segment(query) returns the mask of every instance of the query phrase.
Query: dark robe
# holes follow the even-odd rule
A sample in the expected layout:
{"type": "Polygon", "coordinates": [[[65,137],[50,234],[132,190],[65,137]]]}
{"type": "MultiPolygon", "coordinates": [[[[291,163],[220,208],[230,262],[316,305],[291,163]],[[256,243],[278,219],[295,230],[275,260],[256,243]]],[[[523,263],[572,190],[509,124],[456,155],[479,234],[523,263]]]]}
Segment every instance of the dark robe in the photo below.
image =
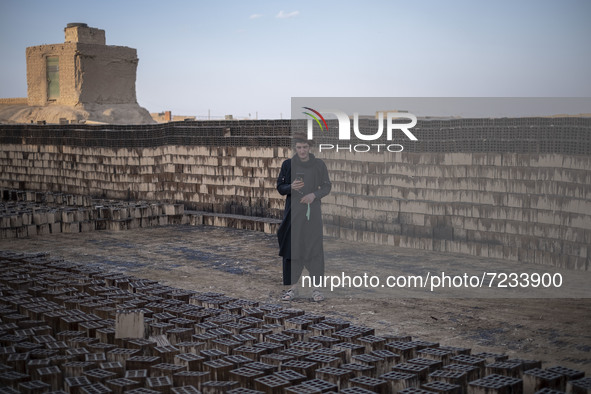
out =
{"type": "Polygon", "coordinates": [[[294,284],[299,278],[303,267],[307,268],[311,275],[324,275],[323,226],[321,212],[321,199],[330,193],[331,185],[325,163],[310,153],[310,159],[303,163],[297,155],[283,162],[277,182],[277,190],[282,195],[287,195],[283,220],[278,232],[279,255],[284,257],[284,284],[294,284]],[[296,178],[296,174],[303,174],[305,187],[301,190],[292,192],[291,187],[292,179],[296,178]],[[301,198],[310,193],[314,193],[317,198],[310,204],[308,217],[308,204],[303,204],[299,202],[301,198]]]}

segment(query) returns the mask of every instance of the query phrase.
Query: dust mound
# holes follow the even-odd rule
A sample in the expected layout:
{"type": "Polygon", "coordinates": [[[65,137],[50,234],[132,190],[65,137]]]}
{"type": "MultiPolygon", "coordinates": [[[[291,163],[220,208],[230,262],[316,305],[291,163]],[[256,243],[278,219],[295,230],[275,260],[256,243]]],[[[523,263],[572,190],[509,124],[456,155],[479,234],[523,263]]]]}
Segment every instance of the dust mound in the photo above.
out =
{"type": "Polygon", "coordinates": [[[65,119],[72,123],[98,122],[112,124],[150,124],[155,123],[146,109],[136,104],[86,104],[73,107],[60,105],[40,106],[14,105],[0,104],[0,123],[7,123],[11,124],[20,123],[36,123],[43,120],[47,123],[60,123],[60,119],[65,119]]]}

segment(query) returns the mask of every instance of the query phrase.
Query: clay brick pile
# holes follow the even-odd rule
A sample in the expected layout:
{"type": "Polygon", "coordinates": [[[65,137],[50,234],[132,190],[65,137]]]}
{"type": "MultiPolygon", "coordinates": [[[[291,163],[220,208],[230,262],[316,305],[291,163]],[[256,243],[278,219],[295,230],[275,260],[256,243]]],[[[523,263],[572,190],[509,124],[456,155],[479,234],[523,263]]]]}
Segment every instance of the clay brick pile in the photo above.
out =
{"type": "MultiPolygon", "coordinates": [[[[404,152],[395,153],[373,150],[366,153],[350,148],[356,143],[338,140],[338,120],[329,120],[329,130],[314,133],[315,153],[326,162],[332,183],[332,192],[322,200],[326,234],[341,239],[416,249],[455,253],[588,271],[591,262],[591,118],[559,118],[437,119],[421,120],[413,130],[419,140],[404,142],[404,152]],[[342,149],[319,149],[322,143],[341,145],[342,149]]],[[[276,181],[283,161],[292,155],[290,134],[298,130],[307,131],[307,120],[267,120],[263,121],[206,121],[176,122],[154,125],[46,125],[0,124],[0,188],[48,191],[125,200],[182,202],[188,209],[214,213],[281,219],[286,199],[276,191],[276,181]]],[[[377,121],[367,121],[367,135],[375,133],[377,121]]],[[[377,144],[389,143],[384,132],[377,144]]]]}
{"type": "Polygon", "coordinates": [[[119,231],[138,228],[175,224],[190,224],[191,217],[184,214],[184,208],[183,204],[135,202],[129,202],[116,200],[94,199],[87,196],[55,193],[47,193],[0,189],[0,239],[32,237],[32,236],[65,233],[76,233],[103,230],[119,231]]]}
{"type": "Polygon", "coordinates": [[[543,369],[539,360],[508,359],[506,355],[485,353],[473,354],[469,348],[450,347],[406,336],[385,334],[378,336],[373,328],[354,325],[350,322],[292,308],[289,304],[262,304],[253,300],[237,299],[220,293],[188,291],[117,273],[103,271],[100,267],[71,263],[42,254],[29,255],[1,252],[0,260],[0,393],[110,393],[319,393],[323,392],[368,393],[519,394],[524,393],[590,393],[591,379],[581,372],[559,366],[543,369]],[[139,323],[144,334],[141,338],[119,338],[121,333],[134,331],[137,327],[118,327],[116,321],[124,313],[144,316],[139,323]]]}
{"type": "Polygon", "coordinates": [[[20,191],[0,188],[0,239],[22,238],[64,233],[77,233],[106,230],[111,231],[122,231],[149,227],[171,225],[203,225],[227,227],[275,234],[282,220],[269,218],[185,210],[183,204],[95,199],[86,196],[46,192],[20,191]]]}

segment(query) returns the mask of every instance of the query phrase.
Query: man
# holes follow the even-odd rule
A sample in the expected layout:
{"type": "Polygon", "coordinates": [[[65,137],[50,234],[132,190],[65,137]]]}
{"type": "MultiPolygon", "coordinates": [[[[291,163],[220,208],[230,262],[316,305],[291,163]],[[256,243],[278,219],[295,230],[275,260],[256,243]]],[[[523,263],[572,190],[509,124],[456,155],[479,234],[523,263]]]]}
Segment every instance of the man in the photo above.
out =
{"type": "MultiPolygon", "coordinates": [[[[330,193],[331,185],[325,163],[310,153],[312,143],[304,133],[295,133],[294,138],[294,146],[296,153],[292,158],[283,161],[277,183],[277,189],[280,194],[287,196],[283,221],[278,232],[278,237],[280,249],[279,255],[283,257],[283,284],[291,287],[282,297],[282,301],[290,301],[295,298],[297,290],[297,284],[305,267],[316,283],[320,283],[319,279],[324,275],[323,226],[321,214],[321,199],[330,193]]],[[[324,300],[324,296],[317,290],[313,290],[313,299],[318,302],[324,300]]]]}

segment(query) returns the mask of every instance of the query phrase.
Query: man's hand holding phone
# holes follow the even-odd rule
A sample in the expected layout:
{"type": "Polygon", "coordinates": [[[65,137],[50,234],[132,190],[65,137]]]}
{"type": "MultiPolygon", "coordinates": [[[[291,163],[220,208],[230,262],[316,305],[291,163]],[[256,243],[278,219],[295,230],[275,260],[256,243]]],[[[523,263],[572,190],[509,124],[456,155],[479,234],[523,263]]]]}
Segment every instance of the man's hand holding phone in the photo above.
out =
{"type": "Polygon", "coordinates": [[[295,190],[300,191],[304,186],[304,182],[301,180],[296,179],[291,185],[292,190],[295,190]]]}
{"type": "Polygon", "coordinates": [[[304,174],[298,173],[296,176],[295,180],[292,182],[291,186],[292,190],[295,190],[299,192],[304,186],[304,174]]]}

